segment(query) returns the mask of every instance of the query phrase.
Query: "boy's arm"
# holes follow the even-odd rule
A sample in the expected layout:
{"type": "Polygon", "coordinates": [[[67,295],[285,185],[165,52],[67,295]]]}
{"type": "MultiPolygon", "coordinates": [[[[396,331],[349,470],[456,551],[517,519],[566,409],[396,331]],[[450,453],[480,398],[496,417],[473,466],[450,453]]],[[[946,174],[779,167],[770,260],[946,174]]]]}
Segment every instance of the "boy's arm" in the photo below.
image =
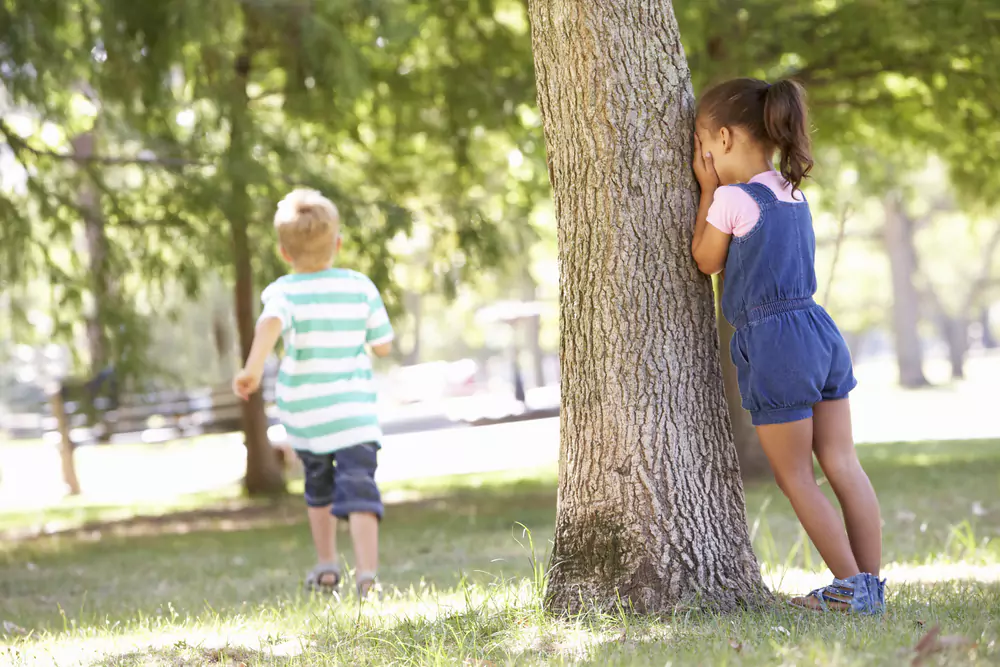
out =
{"type": "Polygon", "coordinates": [[[283,331],[283,323],[278,317],[267,317],[261,319],[257,324],[251,350],[244,367],[246,371],[262,376],[267,359],[273,351],[283,331]]]}
{"type": "Polygon", "coordinates": [[[392,350],[392,341],[375,345],[371,345],[372,353],[379,357],[386,357],[390,355],[392,350]]]}
{"type": "Polygon", "coordinates": [[[387,357],[391,352],[394,333],[381,297],[373,283],[372,287],[373,293],[369,300],[369,315],[367,323],[366,341],[370,347],[373,354],[379,357],[387,357]]]}
{"type": "Polygon", "coordinates": [[[272,285],[263,291],[262,298],[264,305],[263,311],[257,323],[251,350],[242,369],[233,381],[233,390],[237,395],[245,400],[259,389],[266,362],[284,331],[291,326],[291,306],[276,287],[272,285]]]}
{"type": "Polygon", "coordinates": [[[259,389],[263,374],[266,361],[273,350],[284,329],[282,321],[277,317],[262,317],[257,324],[251,350],[242,371],[238,373],[233,382],[233,390],[241,399],[246,400],[259,389]]]}

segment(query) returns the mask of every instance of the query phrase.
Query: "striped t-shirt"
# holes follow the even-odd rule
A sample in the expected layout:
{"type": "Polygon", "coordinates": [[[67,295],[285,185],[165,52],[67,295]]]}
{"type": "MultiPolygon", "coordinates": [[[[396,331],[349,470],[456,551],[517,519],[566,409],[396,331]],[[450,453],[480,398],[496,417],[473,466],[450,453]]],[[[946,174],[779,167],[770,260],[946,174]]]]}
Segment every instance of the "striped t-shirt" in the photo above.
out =
{"type": "Polygon", "coordinates": [[[261,319],[272,317],[281,320],[285,353],[281,362],[276,391],[277,404],[290,444],[296,449],[322,454],[362,443],[380,441],[381,433],[376,410],[376,395],[371,362],[366,346],[387,343],[393,339],[393,331],[378,290],[369,278],[354,271],[335,268],[316,273],[287,275],[270,284],[262,293],[263,309],[261,319]]]}

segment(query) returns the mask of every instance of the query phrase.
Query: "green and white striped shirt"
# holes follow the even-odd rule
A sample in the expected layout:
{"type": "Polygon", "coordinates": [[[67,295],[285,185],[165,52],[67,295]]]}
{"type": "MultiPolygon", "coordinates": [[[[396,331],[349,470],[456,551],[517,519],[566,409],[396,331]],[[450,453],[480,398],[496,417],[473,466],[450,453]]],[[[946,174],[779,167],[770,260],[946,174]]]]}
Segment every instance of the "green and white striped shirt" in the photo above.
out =
{"type": "Polygon", "coordinates": [[[284,276],[267,287],[262,294],[263,308],[261,319],[272,317],[281,320],[285,353],[281,363],[276,390],[278,408],[291,445],[296,449],[322,454],[367,442],[379,442],[382,436],[376,410],[376,395],[371,362],[366,346],[393,341],[393,331],[378,289],[368,277],[354,271],[334,268],[322,272],[284,276]]]}

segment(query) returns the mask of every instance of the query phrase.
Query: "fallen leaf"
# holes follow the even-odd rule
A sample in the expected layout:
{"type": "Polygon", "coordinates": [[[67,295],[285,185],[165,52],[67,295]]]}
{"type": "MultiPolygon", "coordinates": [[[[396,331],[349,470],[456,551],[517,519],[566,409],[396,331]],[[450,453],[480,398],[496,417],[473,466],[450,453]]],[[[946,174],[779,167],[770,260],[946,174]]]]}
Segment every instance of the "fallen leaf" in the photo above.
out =
{"type": "Polygon", "coordinates": [[[917,644],[914,648],[915,655],[911,664],[915,667],[920,667],[930,655],[949,649],[965,649],[970,650],[978,646],[977,642],[960,635],[948,635],[942,636],[940,625],[935,625],[917,644]]]}
{"type": "Polygon", "coordinates": [[[7,634],[12,634],[27,635],[28,631],[24,628],[23,628],[12,622],[5,620],[3,622],[3,628],[7,634]]]}
{"type": "Polygon", "coordinates": [[[930,631],[921,638],[914,648],[915,655],[912,663],[913,667],[919,667],[929,655],[938,650],[937,641],[940,634],[940,625],[935,625],[930,631]]]}
{"type": "Polygon", "coordinates": [[[730,640],[730,647],[738,653],[742,652],[743,648],[743,644],[734,640],[730,640]]]}

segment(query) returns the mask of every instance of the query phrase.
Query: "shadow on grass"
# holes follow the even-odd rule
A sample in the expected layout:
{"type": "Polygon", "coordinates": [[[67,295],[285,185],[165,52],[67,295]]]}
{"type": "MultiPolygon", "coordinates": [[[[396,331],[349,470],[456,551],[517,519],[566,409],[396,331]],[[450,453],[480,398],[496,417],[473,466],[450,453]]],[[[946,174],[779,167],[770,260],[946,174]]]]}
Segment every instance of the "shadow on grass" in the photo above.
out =
{"type": "MultiPolygon", "coordinates": [[[[248,530],[269,525],[297,523],[302,520],[301,503],[297,497],[290,495],[279,499],[262,500],[238,499],[221,502],[209,499],[205,507],[159,514],[144,514],[104,520],[89,520],[67,528],[46,529],[47,518],[41,525],[0,531],[0,539],[8,544],[52,537],[65,537],[91,541],[108,536],[131,536],[216,531],[248,530]]],[[[863,445],[858,448],[863,462],[880,495],[903,481],[911,487],[927,484],[938,484],[942,479],[977,478],[1000,472],[1000,443],[993,441],[969,441],[863,445]]],[[[513,472],[398,483],[387,486],[385,497],[390,512],[467,507],[531,496],[541,505],[555,506],[556,485],[554,473],[529,474],[513,472]]],[[[747,483],[748,494],[777,490],[772,481],[767,479],[747,483]]],[[[58,507],[40,516],[63,519],[74,514],[75,508],[58,507]]],[[[88,508],[88,512],[128,512],[129,507],[107,506],[88,508]]]]}
{"type": "MultiPolygon", "coordinates": [[[[313,552],[300,499],[290,497],[271,504],[240,508],[215,508],[108,524],[0,548],[0,594],[4,615],[25,628],[58,632],[69,620],[81,628],[145,617],[157,622],[174,612],[192,617],[266,613],[276,605],[300,605],[301,578],[312,565],[313,552]]],[[[387,498],[394,496],[380,535],[383,584],[391,588],[452,588],[464,577],[483,583],[501,577],[530,577],[534,560],[544,565],[554,524],[556,491],[554,474],[485,475],[429,484],[388,485],[387,498]],[[521,523],[531,530],[537,554],[531,555],[521,523]]],[[[962,562],[993,567],[999,562],[1000,506],[997,492],[1000,475],[1000,448],[994,443],[865,446],[859,449],[882,500],[888,562],[906,563],[962,562]],[[968,539],[956,540],[954,527],[968,522],[968,539]]],[[[802,539],[797,521],[774,485],[747,486],[750,522],[762,514],[768,525],[772,563],[780,564],[802,539]]],[[[350,563],[350,545],[344,534],[338,549],[350,563]]],[[[758,556],[765,555],[763,540],[757,540],[758,556]]],[[[788,566],[809,568],[795,560],[788,566]]]]}
{"type": "Polygon", "coordinates": [[[279,655],[267,650],[256,650],[239,646],[208,649],[189,647],[180,644],[174,647],[140,650],[119,654],[106,655],[91,663],[89,667],[179,667],[207,665],[225,667],[234,667],[250,665],[273,664],[276,658],[286,663],[288,656],[279,655]]]}

